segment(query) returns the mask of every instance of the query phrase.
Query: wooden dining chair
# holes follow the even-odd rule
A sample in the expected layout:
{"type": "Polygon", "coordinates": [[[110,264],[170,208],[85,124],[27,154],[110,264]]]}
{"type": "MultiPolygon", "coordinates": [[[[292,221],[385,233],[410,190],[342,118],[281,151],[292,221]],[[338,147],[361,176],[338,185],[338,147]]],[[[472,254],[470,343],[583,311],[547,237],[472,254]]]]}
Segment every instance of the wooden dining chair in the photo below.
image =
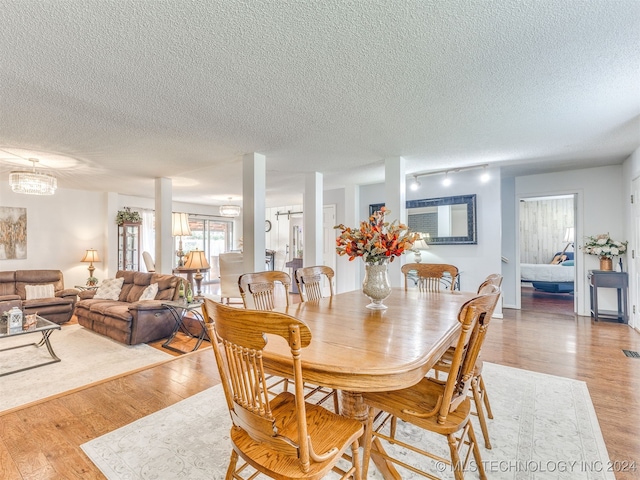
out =
{"type": "MultiPolygon", "coordinates": [[[[327,266],[311,266],[309,267],[302,267],[295,270],[295,278],[301,302],[317,300],[323,297],[323,283],[325,280],[328,284],[330,296],[334,295],[333,287],[332,283],[334,275],[334,270],[327,266]]],[[[339,392],[334,389],[330,389],[320,386],[305,384],[307,391],[306,398],[308,399],[314,396],[319,396],[316,404],[320,405],[330,398],[333,398],[334,412],[339,413],[339,392]]]]}
{"type": "Polygon", "coordinates": [[[232,422],[230,433],[232,451],[226,475],[227,480],[247,478],[246,466],[250,466],[262,474],[279,479],[319,479],[332,470],[338,472],[343,479],[361,480],[361,469],[358,444],[364,428],[360,422],[335,414],[324,408],[304,401],[302,362],[303,350],[310,344],[312,336],[308,326],[298,319],[282,313],[232,308],[205,297],[203,311],[232,422]],[[282,337],[290,348],[294,393],[282,392],[273,399],[267,394],[263,353],[268,341],[267,335],[282,337]],[[350,447],[351,462],[340,461],[350,447]],[[238,465],[240,457],[243,465],[238,465]]]}
{"type": "Polygon", "coordinates": [[[440,291],[444,285],[452,292],[455,288],[459,271],[454,265],[446,264],[407,263],[400,268],[404,276],[404,281],[405,291],[408,287],[408,282],[411,272],[415,271],[416,279],[416,283],[420,290],[425,291],[440,291]]]}
{"type": "Polygon", "coordinates": [[[276,297],[275,290],[278,283],[284,285],[284,297],[286,306],[289,306],[289,289],[291,285],[291,278],[286,272],[280,271],[263,271],[265,272],[246,273],[241,275],[238,280],[239,289],[245,308],[249,308],[259,310],[273,310],[276,303],[276,297]]]}
{"type": "Polygon", "coordinates": [[[328,285],[329,291],[329,296],[334,296],[333,283],[334,271],[330,267],[322,265],[323,266],[314,266],[298,268],[295,272],[295,279],[298,289],[301,301],[315,300],[324,297],[324,281],[328,285]]]}
{"type": "MultiPolygon", "coordinates": [[[[473,376],[473,369],[479,349],[479,330],[476,325],[482,325],[489,315],[499,293],[479,295],[465,303],[461,308],[457,317],[462,327],[455,348],[450,371],[457,373],[448,375],[446,382],[430,377],[425,377],[412,387],[399,390],[380,392],[364,392],[363,398],[369,409],[364,452],[363,475],[366,479],[368,459],[383,451],[382,440],[426,456],[453,467],[455,478],[459,480],[464,478],[464,471],[473,455],[481,480],[486,478],[478,445],[470,418],[470,400],[469,393],[473,376]],[[394,427],[397,418],[428,431],[440,434],[446,437],[450,452],[450,459],[446,459],[410,443],[411,439],[399,438],[394,427]],[[387,422],[390,426],[388,434],[382,433],[387,422]]],[[[384,454],[383,459],[422,475],[429,476],[426,472],[408,464],[400,459],[384,454]]]]}
{"type": "MultiPolygon", "coordinates": [[[[473,375],[470,392],[474,401],[475,410],[472,414],[477,415],[480,424],[485,446],[488,450],[492,448],[488,429],[487,418],[492,419],[494,418],[491,408],[484,380],[482,375],[483,365],[483,361],[479,355],[474,366],[473,375]]],[[[498,274],[492,274],[478,287],[478,294],[490,294],[497,293],[496,302],[491,309],[490,313],[479,327],[479,354],[486,337],[487,331],[501,291],[500,286],[502,282],[502,276],[498,274]]],[[[450,370],[454,351],[450,348],[434,366],[434,369],[437,379],[440,372],[448,374],[450,370]]]]}

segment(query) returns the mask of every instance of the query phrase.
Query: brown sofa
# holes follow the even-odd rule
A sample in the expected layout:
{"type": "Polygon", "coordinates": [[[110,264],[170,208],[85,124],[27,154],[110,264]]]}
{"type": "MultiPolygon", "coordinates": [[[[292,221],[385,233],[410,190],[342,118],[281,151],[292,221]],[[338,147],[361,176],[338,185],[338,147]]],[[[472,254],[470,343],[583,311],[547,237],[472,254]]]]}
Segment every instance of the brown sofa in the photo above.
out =
{"type": "Polygon", "coordinates": [[[61,324],[69,321],[73,314],[79,291],[75,289],[65,289],[63,275],[60,270],[17,270],[0,272],[0,311],[3,312],[10,309],[14,306],[21,308],[25,314],[35,313],[57,324],[61,324]],[[53,284],[55,297],[26,300],[26,285],[46,285],[53,284]]]}
{"type": "Polygon", "coordinates": [[[162,306],[163,301],[177,300],[179,296],[179,283],[182,279],[176,276],[151,273],[128,271],[117,271],[116,278],[124,277],[124,282],[118,300],[94,299],[95,291],[84,291],[79,293],[80,299],[77,303],[75,312],[79,324],[89,329],[123,343],[131,345],[150,342],[169,336],[175,325],[175,319],[167,308],[162,306]],[[158,283],[158,292],[154,300],[138,301],[145,288],[152,283],[158,283]]]}

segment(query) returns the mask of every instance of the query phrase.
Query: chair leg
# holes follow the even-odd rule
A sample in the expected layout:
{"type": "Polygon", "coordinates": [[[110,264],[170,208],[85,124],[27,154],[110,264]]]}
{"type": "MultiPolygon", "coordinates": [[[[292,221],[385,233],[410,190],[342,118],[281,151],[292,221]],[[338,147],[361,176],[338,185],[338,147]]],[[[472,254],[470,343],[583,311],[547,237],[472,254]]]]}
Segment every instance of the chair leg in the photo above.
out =
{"type": "Polygon", "coordinates": [[[494,419],[492,412],[489,400],[487,393],[482,375],[478,375],[478,379],[480,388],[483,393],[483,397],[484,403],[488,418],[490,419],[494,419]]]}
{"type": "MultiPolygon", "coordinates": [[[[464,466],[459,454],[458,447],[458,441],[453,433],[446,435],[448,444],[450,451],[452,465],[454,473],[455,480],[464,480],[464,466]]],[[[463,442],[464,438],[459,441],[463,442]]]]}
{"type": "Polygon", "coordinates": [[[359,480],[363,479],[361,470],[362,468],[360,457],[359,448],[359,442],[360,441],[356,440],[352,443],[351,448],[352,462],[354,470],[352,478],[355,480],[359,480]]]}
{"type": "Polygon", "coordinates": [[[368,479],[368,469],[370,461],[373,436],[373,423],[375,415],[373,407],[369,407],[368,416],[363,435],[364,444],[363,445],[363,455],[362,470],[361,474],[363,479],[368,479]]]}
{"type": "Polygon", "coordinates": [[[339,391],[334,389],[332,393],[332,394],[334,401],[334,413],[339,414],[340,414],[339,399],[339,391]]]}
{"type": "Polygon", "coordinates": [[[228,468],[226,473],[225,480],[233,480],[238,458],[238,455],[236,451],[232,449],[231,456],[228,468]]]}
{"type": "Polygon", "coordinates": [[[487,478],[482,461],[481,455],[480,451],[473,428],[472,424],[470,419],[467,421],[469,422],[468,426],[469,428],[468,432],[469,440],[472,450],[480,478],[482,480],[486,480],[487,478]]]}
{"type": "Polygon", "coordinates": [[[483,406],[483,400],[482,396],[484,392],[482,391],[479,385],[478,377],[474,377],[472,381],[471,388],[474,400],[476,410],[484,440],[485,448],[490,449],[492,448],[489,436],[488,427],[483,406]]]}

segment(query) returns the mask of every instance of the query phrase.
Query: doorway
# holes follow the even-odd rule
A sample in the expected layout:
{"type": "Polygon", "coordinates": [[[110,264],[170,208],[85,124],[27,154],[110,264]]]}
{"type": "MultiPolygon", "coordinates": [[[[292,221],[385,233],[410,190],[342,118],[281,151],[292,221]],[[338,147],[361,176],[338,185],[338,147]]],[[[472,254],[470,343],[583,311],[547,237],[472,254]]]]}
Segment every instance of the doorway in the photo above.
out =
{"type": "Polygon", "coordinates": [[[575,316],[577,302],[575,241],[576,223],[576,194],[558,195],[520,198],[519,220],[519,244],[521,281],[520,286],[521,309],[575,316]]]}

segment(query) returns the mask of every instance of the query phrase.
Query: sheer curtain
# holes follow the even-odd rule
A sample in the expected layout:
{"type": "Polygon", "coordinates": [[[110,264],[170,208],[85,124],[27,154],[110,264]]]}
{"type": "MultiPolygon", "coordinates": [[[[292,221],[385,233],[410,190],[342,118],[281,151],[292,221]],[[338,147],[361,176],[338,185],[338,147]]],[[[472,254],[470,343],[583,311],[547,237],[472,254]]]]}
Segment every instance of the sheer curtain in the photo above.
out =
{"type": "MultiPolygon", "coordinates": [[[[152,210],[145,210],[140,211],[142,219],[141,234],[141,246],[142,252],[147,251],[155,261],[155,212],[152,210]]],[[[145,265],[143,270],[147,270],[145,265]]],[[[141,266],[144,265],[144,261],[141,266]]]]}

